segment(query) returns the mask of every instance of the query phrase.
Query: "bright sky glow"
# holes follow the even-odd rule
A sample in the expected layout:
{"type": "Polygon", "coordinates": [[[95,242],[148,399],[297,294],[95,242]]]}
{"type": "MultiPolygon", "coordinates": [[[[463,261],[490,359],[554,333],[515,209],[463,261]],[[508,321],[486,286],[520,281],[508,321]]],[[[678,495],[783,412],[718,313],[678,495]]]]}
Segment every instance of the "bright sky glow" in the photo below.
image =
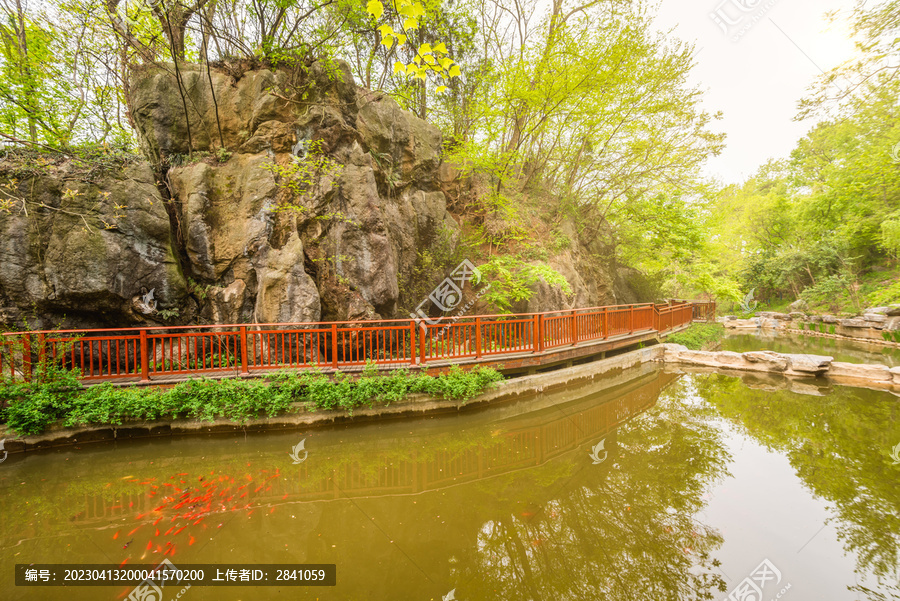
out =
{"type": "Polygon", "coordinates": [[[709,112],[723,111],[724,117],[715,126],[728,135],[725,152],[708,163],[707,174],[726,183],[742,181],[768,159],[787,157],[797,141],[812,127],[813,122],[794,122],[797,104],[817,75],[842,63],[852,56],[853,48],[846,25],[846,18],[831,25],[824,16],[827,11],[852,9],[853,0],[662,0],[656,26],[663,31],[672,29],[677,37],[696,44],[696,67],[693,81],[706,91],[704,105],[709,112]],[[740,25],[732,25],[732,37],[739,36],[737,41],[730,40],[710,15],[717,12],[722,21],[748,23],[755,16],[758,20],[741,36],[740,25]],[[754,11],[742,11],[739,6],[755,6],[754,11]]]}

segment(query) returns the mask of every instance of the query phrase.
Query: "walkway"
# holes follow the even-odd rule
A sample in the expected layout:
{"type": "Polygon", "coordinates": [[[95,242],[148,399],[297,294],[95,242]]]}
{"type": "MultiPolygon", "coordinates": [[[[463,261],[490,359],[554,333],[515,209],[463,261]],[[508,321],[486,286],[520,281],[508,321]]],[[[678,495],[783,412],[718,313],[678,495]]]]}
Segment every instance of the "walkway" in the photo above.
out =
{"type": "Polygon", "coordinates": [[[633,304],[528,314],[491,315],[433,319],[431,323],[400,320],[274,324],[243,324],[122,329],[64,330],[7,333],[0,340],[0,377],[27,381],[51,363],[80,370],[85,383],[111,381],[122,384],[169,384],[197,375],[228,377],[259,375],[277,370],[318,368],[324,371],[359,371],[371,360],[381,369],[434,367],[442,370],[452,365],[503,365],[505,370],[536,367],[592,355],[656,338],[697,321],[714,320],[715,303],[678,301],[667,304],[633,304]]]}

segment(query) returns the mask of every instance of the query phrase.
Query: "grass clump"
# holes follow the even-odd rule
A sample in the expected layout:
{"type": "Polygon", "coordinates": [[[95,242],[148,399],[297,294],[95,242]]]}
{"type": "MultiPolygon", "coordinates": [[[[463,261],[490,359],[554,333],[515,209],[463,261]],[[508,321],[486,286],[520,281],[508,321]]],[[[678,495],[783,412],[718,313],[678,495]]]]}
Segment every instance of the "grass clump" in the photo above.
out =
{"type": "Polygon", "coordinates": [[[718,324],[703,324],[697,323],[691,325],[688,329],[668,336],[666,342],[683,345],[692,350],[700,350],[706,346],[719,341],[724,336],[724,328],[718,324]]]}
{"type": "Polygon", "coordinates": [[[67,427],[90,425],[120,425],[126,421],[143,421],[184,418],[211,421],[221,417],[240,424],[265,415],[270,417],[287,412],[303,410],[348,410],[399,401],[411,393],[425,393],[433,396],[466,401],[504,378],[494,368],[480,367],[467,371],[455,366],[442,375],[412,374],[405,368],[383,375],[378,373],[377,366],[369,362],[358,379],[340,371],[331,376],[318,371],[272,374],[260,379],[192,379],[167,389],[135,387],[115,387],[110,382],[84,388],[75,372],[50,367],[41,371],[42,376],[29,383],[0,381],[0,401],[7,405],[0,412],[0,419],[19,435],[39,434],[52,424],[59,423],[67,427]]]}

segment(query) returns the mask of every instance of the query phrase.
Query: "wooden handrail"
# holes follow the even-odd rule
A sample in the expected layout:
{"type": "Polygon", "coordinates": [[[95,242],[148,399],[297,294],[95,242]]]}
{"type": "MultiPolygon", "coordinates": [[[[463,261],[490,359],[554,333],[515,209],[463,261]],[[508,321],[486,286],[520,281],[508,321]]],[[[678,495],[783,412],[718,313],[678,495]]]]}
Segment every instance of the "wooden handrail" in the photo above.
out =
{"type": "Polygon", "coordinates": [[[361,366],[370,361],[383,365],[422,365],[435,360],[451,362],[522,353],[539,354],[564,346],[575,346],[634,334],[663,333],[697,319],[709,320],[716,313],[714,302],[620,305],[520,314],[479,315],[436,318],[422,324],[410,319],[300,323],[238,324],[136,328],[57,330],[4,333],[0,339],[0,376],[30,380],[35,369],[49,362],[80,371],[84,380],[150,381],[161,376],[230,372],[236,375],[248,375],[260,370],[328,365],[333,369],[361,366]]]}

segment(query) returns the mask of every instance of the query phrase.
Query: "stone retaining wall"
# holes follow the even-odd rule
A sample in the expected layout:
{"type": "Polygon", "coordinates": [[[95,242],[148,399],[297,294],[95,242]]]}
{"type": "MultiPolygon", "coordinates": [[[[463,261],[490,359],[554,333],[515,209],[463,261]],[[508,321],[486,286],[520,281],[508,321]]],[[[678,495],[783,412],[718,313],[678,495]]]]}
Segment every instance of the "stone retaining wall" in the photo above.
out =
{"type": "Polygon", "coordinates": [[[883,389],[900,392],[900,367],[889,368],[883,365],[836,362],[829,356],[802,354],[786,354],[769,351],[755,351],[740,353],[729,351],[693,351],[682,345],[672,344],[664,344],[663,360],[666,364],[681,365],[745,372],[760,372],[795,377],[813,377],[823,376],[837,383],[883,389]]]}

